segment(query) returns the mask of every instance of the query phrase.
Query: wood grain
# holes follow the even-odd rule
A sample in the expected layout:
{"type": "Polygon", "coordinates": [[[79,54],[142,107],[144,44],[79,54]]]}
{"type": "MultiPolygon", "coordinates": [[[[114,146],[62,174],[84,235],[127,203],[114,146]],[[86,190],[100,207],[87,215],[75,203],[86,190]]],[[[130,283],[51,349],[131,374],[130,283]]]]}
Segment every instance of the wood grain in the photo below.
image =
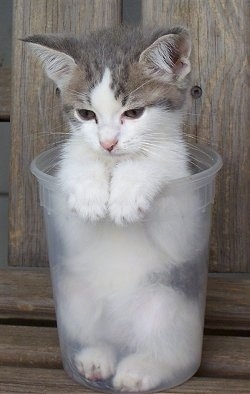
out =
{"type": "MultiPolygon", "coordinates": [[[[57,369],[62,368],[57,332],[56,328],[12,326],[0,325],[0,366],[43,368],[53,368],[57,369]]],[[[231,378],[239,378],[250,379],[250,338],[215,336],[204,336],[204,341],[201,366],[196,376],[210,377],[231,378]]]]}
{"type": "Polygon", "coordinates": [[[89,31],[101,27],[115,25],[120,22],[121,10],[121,0],[14,0],[13,26],[12,85],[12,122],[11,131],[12,135],[11,166],[10,172],[11,180],[9,230],[9,264],[24,266],[42,266],[47,265],[47,256],[43,226],[38,201],[36,181],[29,171],[30,162],[36,155],[62,137],[59,133],[64,131],[64,127],[60,112],[60,107],[53,83],[44,76],[40,66],[31,55],[23,43],[18,39],[34,33],[74,33],[78,34],[85,30],[89,31]]]}
{"type": "MultiPolygon", "coordinates": [[[[55,321],[55,315],[50,278],[49,273],[47,269],[35,269],[24,268],[20,269],[0,269],[0,319],[44,320],[51,322],[55,321]]],[[[210,329],[246,331],[250,331],[250,278],[240,279],[225,277],[218,278],[209,277],[208,282],[205,328],[210,329]]]]}
{"type": "Polygon", "coordinates": [[[241,337],[205,335],[203,343],[202,362],[197,375],[205,377],[242,378],[250,379],[250,337],[241,337]]]}
{"type": "Polygon", "coordinates": [[[10,87],[11,83],[10,82],[11,76],[11,72],[10,68],[1,68],[0,66],[0,121],[8,121],[10,117],[10,87]]]}
{"type": "Polygon", "coordinates": [[[34,368],[38,367],[43,368],[62,368],[58,337],[56,328],[40,327],[10,326],[12,325],[0,325],[0,365],[31,367],[34,368]]]}
{"type": "Polygon", "coordinates": [[[247,49],[249,45],[249,3],[244,0],[210,0],[206,1],[196,0],[144,0],[142,3],[143,25],[163,25],[167,26],[182,25],[188,27],[191,33],[193,43],[192,62],[192,86],[199,85],[203,92],[201,99],[191,100],[188,117],[186,123],[185,132],[194,136],[202,143],[209,144],[221,153],[224,162],[224,166],[218,178],[211,247],[210,271],[218,272],[250,272],[250,228],[249,224],[250,216],[249,200],[250,194],[250,173],[249,150],[250,145],[249,130],[249,96],[247,66],[247,49]]]}
{"type": "Polygon", "coordinates": [[[52,295],[52,291],[49,273],[47,269],[33,269],[22,268],[18,269],[0,269],[0,318],[9,319],[24,319],[40,320],[55,321],[55,316],[54,305],[52,295]]]}
{"type": "Polygon", "coordinates": [[[208,287],[206,303],[206,310],[205,327],[209,329],[216,329],[241,330],[250,331],[250,278],[245,277],[240,279],[234,278],[229,278],[225,275],[224,277],[208,277],[208,287]]]}
{"type": "MultiPolygon", "coordinates": [[[[82,393],[97,394],[95,391],[84,388],[71,380],[63,370],[31,368],[0,367],[0,390],[2,393],[45,394],[53,394],[57,393],[64,394],[78,394],[82,393]]],[[[191,394],[193,393],[198,394],[212,394],[216,393],[225,394],[237,394],[235,393],[249,394],[249,380],[237,379],[226,379],[210,378],[194,377],[182,385],[172,389],[161,391],[162,394],[172,393],[191,394]]]]}

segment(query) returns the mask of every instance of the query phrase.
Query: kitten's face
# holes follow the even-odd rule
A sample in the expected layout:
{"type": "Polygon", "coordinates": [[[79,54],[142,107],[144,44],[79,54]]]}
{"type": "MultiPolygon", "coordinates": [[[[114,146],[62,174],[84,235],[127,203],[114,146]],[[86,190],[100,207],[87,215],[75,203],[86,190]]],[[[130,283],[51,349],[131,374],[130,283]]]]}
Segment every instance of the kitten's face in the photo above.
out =
{"type": "MultiPolygon", "coordinates": [[[[70,84],[62,94],[66,104],[65,107],[70,120],[72,133],[79,137],[79,142],[85,143],[93,150],[99,153],[110,156],[130,155],[139,153],[143,154],[147,154],[150,148],[154,147],[163,142],[163,135],[171,137],[171,131],[175,123],[179,123],[180,115],[178,109],[182,103],[182,97],[175,88],[169,89],[165,88],[165,95],[162,91],[162,86],[156,83],[152,83],[150,79],[144,81],[137,87],[131,91],[127,91],[117,97],[113,87],[112,74],[110,70],[106,68],[103,75],[100,80],[93,89],[75,94],[76,90],[70,88],[70,84]],[[153,88],[155,93],[147,91],[153,88]],[[165,97],[168,90],[167,98],[165,97]]],[[[77,86],[79,87],[81,83],[78,79],[77,86]]],[[[137,86],[141,82],[137,80],[137,86]]]]}
{"type": "Polygon", "coordinates": [[[84,39],[55,36],[34,36],[26,39],[32,46],[35,52],[41,60],[49,77],[53,80],[60,89],[64,111],[69,120],[72,132],[78,139],[79,143],[87,144],[92,150],[101,154],[111,156],[138,154],[146,154],[167,140],[175,137],[175,131],[179,129],[180,113],[184,101],[186,88],[185,79],[190,70],[190,66],[188,58],[190,54],[190,40],[187,32],[181,28],[177,28],[166,31],[159,30],[145,33],[139,29],[132,30],[120,28],[115,30],[109,29],[93,34],[84,39]]]}

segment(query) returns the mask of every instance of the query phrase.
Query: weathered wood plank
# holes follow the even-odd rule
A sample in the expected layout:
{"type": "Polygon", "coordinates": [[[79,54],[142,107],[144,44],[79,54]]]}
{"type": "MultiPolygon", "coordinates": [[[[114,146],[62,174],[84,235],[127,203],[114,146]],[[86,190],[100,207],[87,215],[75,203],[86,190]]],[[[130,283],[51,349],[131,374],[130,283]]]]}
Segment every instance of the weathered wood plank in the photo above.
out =
{"type": "MultiPolygon", "coordinates": [[[[32,368],[28,368],[0,367],[0,390],[2,393],[45,394],[53,394],[57,393],[64,394],[92,393],[98,394],[94,390],[90,390],[79,385],[70,379],[63,370],[32,368]]],[[[212,394],[216,393],[225,394],[231,393],[233,394],[240,393],[249,394],[249,380],[239,379],[229,379],[209,378],[195,377],[177,387],[169,390],[160,391],[163,394],[172,393],[189,394],[193,393],[198,394],[212,394]]]]}
{"type": "Polygon", "coordinates": [[[239,279],[235,278],[229,278],[225,276],[223,277],[208,277],[208,287],[206,303],[206,310],[205,327],[213,329],[246,330],[250,330],[250,278],[243,278],[239,279]]]}
{"type": "Polygon", "coordinates": [[[9,120],[10,116],[10,89],[11,81],[10,83],[11,76],[11,72],[10,68],[1,68],[0,66],[0,120],[7,121],[9,120]]]}
{"type": "MultiPolygon", "coordinates": [[[[38,368],[62,368],[60,353],[56,328],[15,326],[0,325],[0,365],[9,366],[35,367],[38,368]]],[[[214,377],[227,378],[231,377],[238,378],[250,379],[250,337],[232,337],[205,335],[204,340],[201,366],[198,372],[199,376],[208,377],[206,376],[214,377]]]]}
{"type": "Polygon", "coordinates": [[[183,25],[189,27],[192,37],[193,44],[192,61],[192,86],[199,85],[203,91],[202,97],[192,102],[188,111],[186,132],[198,137],[198,141],[210,144],[221,153],[224,163],[217,185],[216,206],[213,227],[210,269],[216,272],[250,272],[250,252],[249,199],[250,185],[249,178],[250,170],[248,157],[249,153],[249,89],[247,89],[247,57],[249,41],[249,3],[244,0],[224,0],[220,1],[212,0],[205,1],[195,0],[144,0],[142,4],[143,24],[172,26],[177,25],[183,25]]]}
{"type": "Polygon", "coordinates": [[[0,318],[11,318],[47,320],[55,320],[55,316],[54,305],[52,297],[52,291],[49,273],[47,269],[24,269],[0,269],[0,318]]]}
{"type": "MultiPolygon", "coordinates": [[[[250,379],[250,337],[244,337],[220,336],[206,335],[204,337],[202,359],[201,365],[197,375],[206,377],[239,378],[245,378],[250,379]]],[[[250,381],[249,383],[249,389],[250,387],[250,381]]]]}
{"type": "MultiPolygon", "coordinates": [[[[24,319],[40,320],[55,321],[55,316],[51,285],[48,269],[0,269],[0,318],[5,319],[11,319],[15,318],[24,319]]],[[[240,279],[230,278],[224,277],[208,277],[208,286],[205,327],[209,329],[240,330],[250,330],[250,278],[240,279]]]]}
{"type": "Polygon", "coordinates": [[[42,223],[37,194],[37,186],[29,171],[29,165],[34,156],[59,138],[64,126],[60,113],[60,107],[53,83],[44,76],[40,66],[31,55],[23,43],[17,39],[35,33],[74,33],[79,34],[85,30],[90,31],[99,27],[115,25],[120,22],[121,12],[121,0],[39,0],[35,1],[29,0],[14,0],[13,34],[12,79],[12,133],[11,166],[10,172],[11,180],[10,207],[9,240],[9,265],[24,265],[42,266],[47,265],[47,256],[42,223]]]}
{"type": "Polygon", "coordinates": [[[56,328],[42,327],[30,327],[20,326],[0,325],[0,365],[31,367],[36,368],[36,367],[45,368],[61,368],[62,366],[57,334],[56,328]]]}

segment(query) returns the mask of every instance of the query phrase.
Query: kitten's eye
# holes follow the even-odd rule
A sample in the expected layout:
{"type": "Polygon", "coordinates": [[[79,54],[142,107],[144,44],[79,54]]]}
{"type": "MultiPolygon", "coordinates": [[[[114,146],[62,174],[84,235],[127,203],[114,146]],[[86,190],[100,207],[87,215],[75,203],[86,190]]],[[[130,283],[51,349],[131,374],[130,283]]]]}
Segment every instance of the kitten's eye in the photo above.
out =
{"type": "Polygon", "coordinates": [[[93,111],[84,109],[78,109],[77,108],[76,113],[82,120],[93,120],[93,118],[96,122],[97,120],[96,115],[93,111]]]}
{"type": "Polygon", "coordinates": [[[140,118],[143,113],[145,108],[141,107],[143,108],[137,108],[128,110],[123,113],[123,117],[124,116],[131,119],[135,119],[140,118]]]}

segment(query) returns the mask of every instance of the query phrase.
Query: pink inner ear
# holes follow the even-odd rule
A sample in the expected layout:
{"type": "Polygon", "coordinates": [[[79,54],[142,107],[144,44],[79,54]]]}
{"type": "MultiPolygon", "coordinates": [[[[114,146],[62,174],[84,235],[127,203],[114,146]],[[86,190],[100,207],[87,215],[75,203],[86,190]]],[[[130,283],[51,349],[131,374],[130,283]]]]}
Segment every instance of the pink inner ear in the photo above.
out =
{"type": "Polygon", "coordinates": [[[174,74],[179,75],[185,75],[190,71],[190,67],[189,62],[187,59],[182,57],[183,58],[179,58],[175,63],[173,69],[174,74]]]}
{"type": "Polygon", "coordinates": [[[62,77],[63,76],[68,75],[70,72],[70,66],[66,64],[61,64],[63,65],[60,65],[56,71],[56,73],[57,75],[62,77]]]}

